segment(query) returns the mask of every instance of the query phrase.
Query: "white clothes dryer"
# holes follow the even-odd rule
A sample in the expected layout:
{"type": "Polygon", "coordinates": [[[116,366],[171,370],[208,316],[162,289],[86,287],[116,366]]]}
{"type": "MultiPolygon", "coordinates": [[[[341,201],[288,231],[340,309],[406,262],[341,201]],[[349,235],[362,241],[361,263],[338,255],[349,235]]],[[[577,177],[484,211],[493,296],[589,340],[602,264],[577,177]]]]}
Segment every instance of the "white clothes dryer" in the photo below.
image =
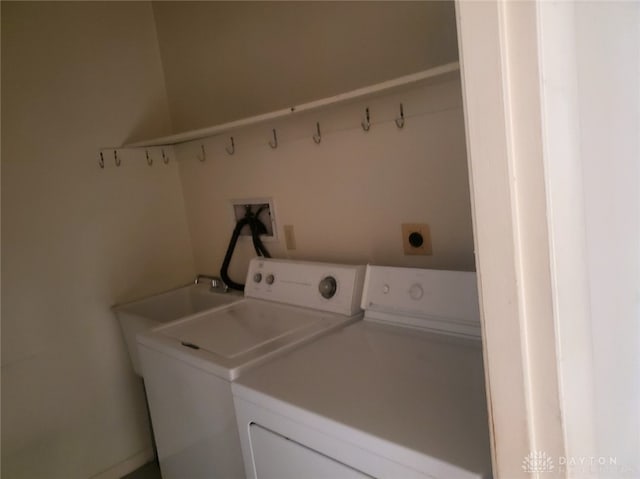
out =
{"type": "Polygon", "coordinates": [[[474,273],[368,266],[362,303],[365,314],[364,320],[336,331],[310,344],[284,355],[239,379],[232,387],[246,472],[249,478],[267,479],[376,477],[469,479],[492,476],[477,291],[474,273]]]}
{"type": "Polygon", "coordinates": [[[231,382],[247,371],[286,351],[361,318],[360,302],[365,267],[256,258],[251,261],[245,288],[245,298],[233,304],[168,324],[137,336],[138,347],[163,479],[241,478],[245,477],[231,391],[231,382]]]}

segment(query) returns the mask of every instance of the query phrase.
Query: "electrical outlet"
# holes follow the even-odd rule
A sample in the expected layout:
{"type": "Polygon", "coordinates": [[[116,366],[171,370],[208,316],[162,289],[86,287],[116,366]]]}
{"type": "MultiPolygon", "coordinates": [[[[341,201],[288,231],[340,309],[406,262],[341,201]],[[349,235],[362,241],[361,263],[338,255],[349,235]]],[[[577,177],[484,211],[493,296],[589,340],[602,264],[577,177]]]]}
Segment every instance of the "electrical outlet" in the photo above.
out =
{"type": "Polygon", "coordinates": [[[432,255],[432,247],[429,224],[413,224],[402,224],[402,229],[403,247],[405,255],[432,255]]]}
{"type": "Polygon", "coordinates": [[[285,241],[287,250],[295,250],[296,248],[296,244],[294,230],[294,226],[292,225],[284,225],[284,229],[285,241]]]}

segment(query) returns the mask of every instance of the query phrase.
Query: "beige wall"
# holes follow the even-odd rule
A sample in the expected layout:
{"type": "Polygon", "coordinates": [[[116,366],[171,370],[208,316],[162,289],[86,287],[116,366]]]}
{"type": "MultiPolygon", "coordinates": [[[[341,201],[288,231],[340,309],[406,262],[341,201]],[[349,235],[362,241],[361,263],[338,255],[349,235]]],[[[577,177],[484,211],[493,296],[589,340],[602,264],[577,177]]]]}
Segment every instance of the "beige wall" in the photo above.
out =
{"type": "MultiPolygon", "coordinates": [[[[473,270],[474,264],[465,148],[459,82],[454,80],[420,90],[265,124],[177,148],[196,265],[200,271],[219,272],[233,226],[229,199],[272,197],[276,204],[279,241],[266,244],[274,256],[303,259],[473,270]],[[422,221],[432,226],[434,256],[427,257],[405,256],[402,250],[401,223],[422,221]],[[402,100],[408,116],[416,115],[399,131],[392,121],[402,100]],[[365,106],[370,106],[374,123],[383,121],[366,134],[359,127],[365,106]],[[283,228],[283,224],[294,226],[297,250],[285,250],[283,228]],[[272,151],[267,145],[272,128],[277,128],[281,147],[272,151]],[[325,140],[318,146],[310,138],[319,119],[325,140]],[[235,137],[238,152],[232,157],[224,152],[229,134],[235,137]],[[196,161],[202,144],[207,148],[207,162],[196,161]]],[[[172,118],[176,131],[223,122],[336,94],[457,60],[454,4],[443,2],[157,2],[154,8],[172,118]]],[[[231,269],[235,280],[243,282],[248,259],[254,254],[249,241],[241,241],[231,269]]]]}
{"type": "Polygon", "coordinates": [[[237,119],[340,93],[456,60],[457,54],[454,2],[395,2],[154,2],[154,8],[173,124],[176,132],[237,119]]]}
{"type": "MultiPolygon", "coordinates": [[[[278,241],[265,244],[274,256],[311,260],[468,270],[474,270],[473,244],[462,109],[459,80],[454,78],[436,84],[357,103],[233,132],[237,151],[232,157],[224,151],[229,137],[223,136],[178,147],[181,175],[195,258],[199,270],[218,272],[233,228],[230,200],[239,198],[272,197],[275,201],[278,241]],[[405,256],[402,247],[401,223],[428,223],[432,229],[433,256],[405,256]],[[294,226],[297,250],[285,250],[283,228],[285,224],[294,226]],[[404,105],[407,119],[404,129],[399,130],[393,122],[401,101],[404,105]],[[370,107],[373,126],[366,134],[359,125],[366,105],[370,107]],[[272,127],[277,129],[280,146],[273,151],[268,145],[272,127]],[[316,120],[320,121],[323,140],[318,146],[312,140],[316,120]],[[206,162],[198,161],[201,144],[206,148],[206,162]]],[[[244,238],[233,261],[232,278],[243,283],[247,261],[254,253],[248,238],[244,238]]]]}
{"type": "MultiPolygon", "coordinates": [[[[151,6],[145,3],[20,3],[2,2],[2,476],[8,478],[88,478],[149,449],[150,441],[140,380],[132,375],[119,327],[109,308],[113,303],[185,283],[194,272],[182,196],[176,166],[149,168],[144,162],[126,162],[117,170],[111,161],[103,171],[96,166],[99,146],[118,144],[130,138],[169,132],[168,110],[151,6]]],[[[122,471],[114,470],[105,477],[118,477],[122,471]]]]}
{"type": "MultiPolygon", "coordinates": [[[[140,381],[132,375],[121,334],[109,305],[185,283],[196,272],[218,272],[233,225],[228,198],[267,196],[275,199],[280,241],[266,244],[275,256],[327,261],[358,262],[471,270],[474,264],[459,81],[453,78],[429,87],[233,132],[238,147],[234,157],[224,153],[225,137],[206,139],[207,160],[199,163],[200,141],[176,148],[180,164],[146,166],[143,157],[122,152],[123,166],[116,168],[109,156],[105,170],[97,168],[97,148],[235,118],[359,87],[456,59],[453,7],[449,4],[317,3],[274,5],[181,2],[181,10],[171,3],[2,3],[2,472],[5,477],[94,477],[117,477],[149,452],[149,437],[140,381]],[[401,253],[401,222],[428,222],[432,229],[434,256],[409,258],[401,253]],[[294,225],[297,250],[284,249],[282,225],[294,225]],[[367,134],[359,126],[364,106],[370,106],[374,124],[367,134]],[[399,131],[393,122],[400,101],[404,101],[407,125],[399,131]],[[272,127],[277,128],[281,146],[275,151],[266,146],[272,127]],[[323,140],[319,146],[310,139],[317,119],[322,122],[323,140]]],[[[251,250],[244,240],[231,270],[236,280],[243,280],[251,250]]]]}

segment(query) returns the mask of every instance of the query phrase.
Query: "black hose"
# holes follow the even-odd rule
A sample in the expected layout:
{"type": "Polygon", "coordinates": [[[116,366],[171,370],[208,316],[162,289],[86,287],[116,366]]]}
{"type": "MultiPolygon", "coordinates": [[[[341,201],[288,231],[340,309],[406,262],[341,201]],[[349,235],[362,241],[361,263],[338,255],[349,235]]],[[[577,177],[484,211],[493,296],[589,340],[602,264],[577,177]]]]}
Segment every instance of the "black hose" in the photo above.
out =
{"type": "Polygon", "coordinates": [[[250,229],[254,248],[258,256],[269,258],[270,255],[260,239],[260,234],[268,233],[266,227],[258,217],[264,208],[259,209],[257,213],[252,213],[250,207],[247,207],[245,216],[237,222],[235,227],[221,267],[220,275],[223,280],[230,288],[244,292],[244,284],[234,282],[228,275],[228,270],[238,238],[242,229],[248,225],[250,229]]]}

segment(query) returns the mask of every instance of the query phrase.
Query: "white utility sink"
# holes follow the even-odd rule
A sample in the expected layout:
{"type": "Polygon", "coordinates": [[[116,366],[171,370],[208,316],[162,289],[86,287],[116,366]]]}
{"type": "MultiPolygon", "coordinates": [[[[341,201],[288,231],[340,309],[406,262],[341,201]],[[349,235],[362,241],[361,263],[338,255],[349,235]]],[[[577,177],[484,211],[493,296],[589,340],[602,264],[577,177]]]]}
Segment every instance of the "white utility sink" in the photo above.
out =
{"type": "Polygon", "coordinates": [[[133,367],[137,375],[142,376],[137,348],[136,337],[137,332],[149,330],[159,326],[164,323],[191,316],[204,311],[233,303],[244,298],[241,294],[233,292],[226,293],[211,289],[208,284],[201,283],[186,286],[130,303],[114,306],[113,309],[120,322],[133,367]]]}

